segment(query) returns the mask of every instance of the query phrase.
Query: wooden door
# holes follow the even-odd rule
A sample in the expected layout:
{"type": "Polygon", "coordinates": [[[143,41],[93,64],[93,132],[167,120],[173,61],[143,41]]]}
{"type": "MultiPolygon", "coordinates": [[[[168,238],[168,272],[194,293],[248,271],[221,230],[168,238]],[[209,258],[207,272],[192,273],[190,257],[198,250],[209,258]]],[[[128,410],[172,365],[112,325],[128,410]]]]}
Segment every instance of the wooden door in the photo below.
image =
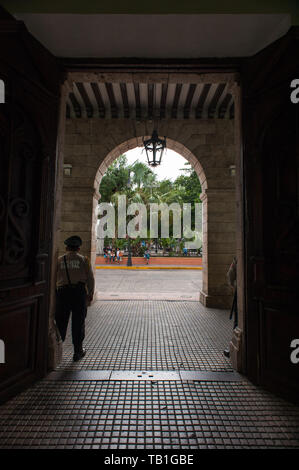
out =
{"type": "Polygon", "coordinates": [[[293,28],[286,36],[272,44],[254,57],[245,61],[242,70],[243,104],[243,144],[245,195],[245,243],[246,271],[245,275],[247,370],[248,375],[251,380],[291,400],[299,401],[299,364],[291,361],[292,341],[299,338],[299,155],[299,104],[291,103],[291,82],[295,79],[299,79],[299,29],[293,28]]]}
{"type": "Polygon", "coordinates": [[[51,239],[53,212],[59,99],[60,73],[56,59],[37,42],[28,32],[23,24],[1,10],[0,15],[0,78],[5,85],[5,103],[0,105],[0,301],[0,338],[4,346],[5,358],[0,361],[0,400],[3,401],[46,373],[47,363],[48,325],[51,258],[51,239]]]}

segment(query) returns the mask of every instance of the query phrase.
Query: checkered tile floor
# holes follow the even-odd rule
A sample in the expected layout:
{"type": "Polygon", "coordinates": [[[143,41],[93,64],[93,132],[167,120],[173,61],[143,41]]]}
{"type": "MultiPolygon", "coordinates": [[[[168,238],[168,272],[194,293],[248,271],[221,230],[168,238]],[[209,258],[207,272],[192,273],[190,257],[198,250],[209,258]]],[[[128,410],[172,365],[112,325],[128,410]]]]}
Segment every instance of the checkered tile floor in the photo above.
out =
{"type": "Polygon", "coordinates": [[[149,382],[123,381],[92,381],[78,382],[50,381],[44,380],[0,408],[0,448],[7,448],[126,449],[235,449],[258,448],[299,448],[299,408],[269,394],[247,383],[174,381],[149,382]]]}
{"type": "Polygon", "coordinates": [[[232,321],[229,321],[229,312],[221,310],[204,308],[201,304],[193,302],[141,301],[105,301],[97,302],[88,310],[85,345],[87,349],[87,354],[80,362],[74,363],[72,359],[73,353],[71,338],[69,334],[65,342],[63,360],[58,369],[131,370],[171,370],[176,369],[193,370],[232,371],[230,361],[223,356],[223,349],[227,348],[232,336],[232,321]]]}
{"type": "Polygon", "coordinates": [[[69,335],[64,345],[64,359],[58,370],[0,407],[0,449],[38,448],[63,449],[242,449],[250,448],[287,449],[299,449],[299,408],[254,386],[237,374],[233,374],[229,360],[223,357],[222,350],[228,345],[232,332],[232,324],[228,319],[228,312],[205,308],[193,302],[112,301],[96,303],[89,311],[87,321],[86,347],[88,351],[86,357],[77,363],[72,362],[72,344],[69,335]]]}

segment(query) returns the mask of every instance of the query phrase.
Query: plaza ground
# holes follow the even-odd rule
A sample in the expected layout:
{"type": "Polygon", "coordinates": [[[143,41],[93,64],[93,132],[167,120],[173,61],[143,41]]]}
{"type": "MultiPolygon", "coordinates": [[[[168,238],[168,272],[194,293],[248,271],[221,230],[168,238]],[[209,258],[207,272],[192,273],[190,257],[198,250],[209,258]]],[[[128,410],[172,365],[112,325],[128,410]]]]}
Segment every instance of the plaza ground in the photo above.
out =
{"type": "Polygon", "coordinates": [[[137,269],[121,269],[121,267],[116,265],[109,269],[96,269],[96,300],[178,300],[199,301],[199,294],[202,284],[202,270],[192,269],[137,269]]]}
{"type": "Polygon", "coordinates": [[[70,330],[64,344],[62,361],[56,370],[30,388],[0,407],[0,448],[97,449],[243,449],[252,448],[283,449],[299,448],[299,407],[285,401],[252,384],[241,375],[233,371],[230,361],[222,355],[232,336],[232,324],[227,310],[207,309],[198,302],[183,297],[198,295],[201,283],[201,270],[146,270],[96,270],[97,296],[104,299],[95,301],[88,310],[85,343],[87,354],[80,362],[72,362],[73,351],[70,330]]]}

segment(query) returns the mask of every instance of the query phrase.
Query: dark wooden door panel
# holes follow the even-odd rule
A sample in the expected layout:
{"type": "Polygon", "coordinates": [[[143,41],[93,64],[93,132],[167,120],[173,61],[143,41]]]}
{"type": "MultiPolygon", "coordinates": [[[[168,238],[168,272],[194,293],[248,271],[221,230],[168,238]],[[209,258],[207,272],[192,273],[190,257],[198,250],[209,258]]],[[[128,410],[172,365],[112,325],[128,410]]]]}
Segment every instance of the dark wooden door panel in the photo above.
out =
{"type": "Polygon", "coordinates": [[[16,376],[20,377],[33,372],[35,365],[35,358],[37,347],[38,317],[39,306],[38,299],[29,299],[20,303],[14,303],[2,307],[0,311],[0,328],[1,334],[5,339],[5,362],[0,369],[0,390],[6,388],[12,383],[16,376]]]}
{"type": "Polygon", "coordinates": [[[59,105],[60,71],[56,59],[37,42],[27,31],[23,24],[7,16],[1,18],[0,10],[0,77],[5,83],[6,95],[5,104],[0,104],[0,221],[1,225],[0,238],[0,338],[5,344],[5,364],[0,364],[0,401],[7,398],[46,373],[50,279],[52,240],[51,232],[53,215],[56,162],[56,149],[59,105]]]}
{"type": "Polygon", "coordinates": [[[299,180],[299,108],[290,101],[291,90],[290,85],[293,79],[299,77],[299,51],[298,30],[292,29],[286,36],[270,46],[256,56],[246,61],[243,70],[243,133],[246,209],[245,213],[246,237],[245,241],[246,261],[246,329],[248,375],[253,381],[262,385],[293,400],[299,400],[299,365],[292,365],[290,344],[293,339],[299,338],[299,180]]]}
{"type": "Polygon", "coordinates": [[[298,394],[298,364],[294,364],[291,360],[291,354],[293,350],[291,347],[292,340],[299,337],[299,317],[296,311],[286,310],[282,308],[272,307],[261,304],[261,336],[262,340],[261,349],[261,367],[264,375],[263,380],[275,390],[282,392],[288,387],[289,398],[296,399],[298,394]],[[283,327],[281,324],[281,318],[283,314],[283,327]]]}

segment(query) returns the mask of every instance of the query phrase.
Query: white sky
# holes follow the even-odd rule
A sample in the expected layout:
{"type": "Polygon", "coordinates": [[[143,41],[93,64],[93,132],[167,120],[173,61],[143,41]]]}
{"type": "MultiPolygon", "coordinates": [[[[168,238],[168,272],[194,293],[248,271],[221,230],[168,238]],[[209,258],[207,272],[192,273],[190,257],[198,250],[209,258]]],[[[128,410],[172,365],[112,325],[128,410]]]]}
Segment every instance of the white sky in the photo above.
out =
{"type": "MultiPolygon", "coordinates": [[[[162,160],[160,165],[156,167],[150,167],[153,172],[157,175],[158,181],[166,178],[174,181],[178,176],[187,173],[180,171],[184,167],[184,163],[188,161],[177,153],[167,148],[166,151],[163,155],[162,160]]],[[[147,159],[145,150],[142,153],[142,147],[138,147],[125,153],[129,164],[133,163],[137,160],[147,164],[147,159]]]]}

